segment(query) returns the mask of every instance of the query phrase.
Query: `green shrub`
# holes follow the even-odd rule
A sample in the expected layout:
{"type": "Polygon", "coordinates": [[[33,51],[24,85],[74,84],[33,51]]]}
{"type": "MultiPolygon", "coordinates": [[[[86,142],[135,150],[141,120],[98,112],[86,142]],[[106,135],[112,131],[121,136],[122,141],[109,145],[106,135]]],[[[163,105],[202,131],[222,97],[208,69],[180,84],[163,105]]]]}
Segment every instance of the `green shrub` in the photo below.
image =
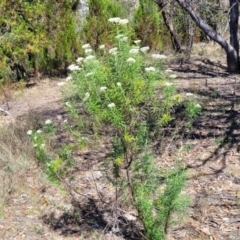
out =
{"type": "Polygon", "coordinates": [[[99,45],[103,44],[112,46],[113,42],[113,39],[116,34],[116,29],[112,26],[108,24],[108,19],[112,17],[116,17],[118,16],[122,17],[126,17],[127,13],[119,2],[114,0],[89,0],[89,13],[83,26],[81,32],[81,41],[83,45],[86,42],[90,43],[95,51],[99,45]]]}
{"type": "Polygon", "coordinates": [[[184,173],[177,169],[174,173],[167,175],[165,182],[165,192],[159,192],[160,179],[164,176],[157,170],[149,153],[151,137],[162,128],[169,125],[175,118],[175,112],[180,106],[184,106],[182,113],[187,122],[200,112],[195,110],[196,103],[193,99],[185,98],[179,95],[171,80],[177,76],[164,73],[164,63],[166,56],[154,53],[150,58],[147,53],[149,46],[140,46],[140,41],[131,41],[128,37],[128,19],[110,18],[108,24],[112,24],[117,34],[114,39],[115,45],[110,49],[104,45],[100,46],[95,54],[89,43],[83,45],[84,57],[77,58],[77,64],[73,63],[68,68],[72,71],[71,78],[71,83],[74,87],[77,97],[71,99],[71,103],[66,103],[70,113],[76,113],[77,101],[81,101],[82,105],[88,116],[87,125],[82,125],[83,129],[90,128],[97,134],[102,132],[106,126],[110,127],[112,139],[112,154],[108,159],[115,179],[111,181],[118,186],[116,196],[118,196],[121,188],[127,185],[131,194],[126,201],[133,203],[136,208],[145,228],[146,236],[150,239],[163,239],[173,211],[177,210],[178,198],[185,181],[184,173]]]}
{"type": "Polygon", "coordinates": [[[162,49],[162,41],[160,31],[161,33],[161,14],[158,9],[157,5],[153,1],[145,0],[140,0],[139,5],[139,7],[135,10],[134,19],[134,25],[135,35],[137,39],[141,39],[144,46],[145,45],[150,46],[151,49],[158,50],[162,49]]]}
{"type": "Polygon", "coordinates": [[[58,1],[54,3],[50,0],[44,1],[23,1],[19,0],[15,1],[9,1],[3,0],[0,4],[0,35],[1,39],[0,46],[0,54],[1,62],[0,79],[6,80],[12,78],[10,66],[15,64],[19,64],[25,68],[28,72],[38,71],[38,70],[50,72],[65,67],[68,63],[74,59],[77,49],[77,36],[75,23],[71,0],[66,0],[58,1]]]}

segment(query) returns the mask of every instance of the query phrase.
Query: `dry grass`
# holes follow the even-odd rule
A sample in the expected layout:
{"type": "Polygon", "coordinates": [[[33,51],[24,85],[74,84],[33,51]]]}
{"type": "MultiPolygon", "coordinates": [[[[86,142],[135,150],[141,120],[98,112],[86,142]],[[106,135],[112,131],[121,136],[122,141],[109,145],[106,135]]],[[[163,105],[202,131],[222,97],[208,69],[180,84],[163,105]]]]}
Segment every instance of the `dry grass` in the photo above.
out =
{"type": "MultiPolygon", "coordinates": [[[[64,239],[55,233],[50,231],[44,224],[40,217],[54,209],[57,210],[58,207],[65,206],[68,202],[67,194],[61,186],[55,186],[50,184],[42,170],[38,165],[35,159],[33,149],[26,133],[28,129],[33,127],[36,123],[36,120],[32,119],[24,123],[18,122],[14,125],[6,125],[0,129],[0,238],[5,240],[14,239],[64,239]]],[[[66,239],[76,239],[69,237],[63,238],[66,239]]]]}

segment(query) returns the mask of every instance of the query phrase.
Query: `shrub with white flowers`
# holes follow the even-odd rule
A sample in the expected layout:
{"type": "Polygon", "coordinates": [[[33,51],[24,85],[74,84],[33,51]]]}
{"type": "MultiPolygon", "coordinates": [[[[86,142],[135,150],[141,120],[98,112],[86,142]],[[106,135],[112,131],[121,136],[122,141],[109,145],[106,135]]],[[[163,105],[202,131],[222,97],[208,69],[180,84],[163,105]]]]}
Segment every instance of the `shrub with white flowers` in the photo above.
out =
{"type": "Polygon", "coordinates": [[[164,73],[164,61],[167,57],[162,54],[153,53],[149,59],[146,53],[150,50],[148,46],[141,46],[141,40],[136,40],[132,43],[128,38],[127,26],[128,20],[115,17],[108,20],[109,24],[113,24],[117,30],[117,35],[114,39],[115,45],[110,48],[104,45],[99,46],[97,54],[88,55],[90,47],[88,44],[84,44],[85,55],[77,59],[81,71],[76,71],[71,83],[77,91],[77,97],[66,102],[66,107],[70,113],[75,110],[74,105],[81,105],[88,114],[90,120],[80,123],[83,129],[90,125],[96,135],[106,126],[111,126],[111,135],[114,136],[113,143],[113,148],[114,154],[110,157],[116,176],[120,177],[120,170],[123,169],[127,176],[128,182],[130,186],[132,180],[129,173],[132,171],[133,163],[139,160],[142,149],[147,149],[148,144],[154,134],[158,134],[162,128],[171,124],[175,119],[175,114],[176,110],[182,111],[192,118],[201,112],[201,107],[199,104],[188,97],[185,98],[178,94],[174,85],[174,80],[177,76],[174,74],[169,75],[172,71],[169,70],[164,73]],[[74,101],[81,101],[81,104],[75,104],[74,101]]]}

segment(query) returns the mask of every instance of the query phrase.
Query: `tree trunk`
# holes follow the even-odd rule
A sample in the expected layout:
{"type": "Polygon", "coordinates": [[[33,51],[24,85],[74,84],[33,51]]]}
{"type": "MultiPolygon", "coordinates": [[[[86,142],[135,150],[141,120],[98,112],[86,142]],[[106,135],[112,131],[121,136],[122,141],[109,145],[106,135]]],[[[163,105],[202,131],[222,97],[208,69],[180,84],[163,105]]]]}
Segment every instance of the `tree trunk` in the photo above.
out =
{"type": "Polygon", "coordinates": [[[227,57],[227,63],[228,71],[231,73],[238,73],[239,71],[239,50],[237,37],[238,23],[238,0],[230,0],[230,31],[231,37],[230,44],[222,37],[211,27],[197,14],[193,8],[190,3],[184,0],[176,0],[181,7],[186,11],[187,11],[193,20],[204,33],[212,40],[216,42],[225,50],[227,57]]]}
{"type": "Polygon", "coordinates": [[[189,58],[192,50],[193,42],[194,32],[193,23],[192,19],[188,16],[188,40],[187,44],[186,53],[188,56],[189,58]]]}
{"type": "Polygon", "coordinates": [[[163,0],[155,0],[155,4],[156,2],[162,14],[163,19],[164,23],[168,30],[170,34],[173,48],[175,51],[176,52],[181,52],[182,48],[181,44],[177,36],[174,31],[173,26],[171,22],[171,19],[168,18],[167,13],[165,9],[165,8],[167,4],[166,2],[165,4],[163,0]]]}
{"type": "Polygon", "coordinates": [[[238,64],[232,64],[232,56],[228,56],[228,66],[231,68],[232,72],[236,72],[239,71],[239,51],[238,32],[238,19],[239,15],[238,4],[238,0],[230,0],[230,14],[229,12],[230,19],[229,23],[230,29],[230,43],[236,51],[237,53],[235,57],[234,55],[234,59],[237,58],[237,60],[238,64]]]}

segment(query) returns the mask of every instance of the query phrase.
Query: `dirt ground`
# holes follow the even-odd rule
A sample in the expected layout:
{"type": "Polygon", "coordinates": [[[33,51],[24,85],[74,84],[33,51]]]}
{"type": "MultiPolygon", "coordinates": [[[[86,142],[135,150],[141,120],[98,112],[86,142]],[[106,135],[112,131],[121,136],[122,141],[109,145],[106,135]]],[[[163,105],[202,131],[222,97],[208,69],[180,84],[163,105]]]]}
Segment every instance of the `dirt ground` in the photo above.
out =
{"type": "MultiPolygon", "coordinates": [[[[240,239],[240,158],[239,154],[240,126],[240,76],[229,76],[222,61],[208,60],[203,57],[194,57],[194,59],[184,62],[174,62],[169,66],[178,77],[176,81],[180,94],[192,93],[196,95],[202,108],[202,115],[195,121],[192,129],[184,133],[186,137],[177,142],[178,149],[177,153],[171,141],[158,145],[156,150],[158,163],[160,167],[170,167],[174,165],[177,158],[188,170],[188,181],[183,193],[189,196],[191,200],[191,204],[182,221],[169,227],[167,240],[221,240],[240,239]]],[[[25,173],[23,185],[17,187],[15,192],[8,197],[8,201],[0,211],[0,239],[58,239],[114,239],[118,240],[127,239],[143,239],[139,233],[142,227],[135,221],[134,213],[120,212],[117,206],[110,206],[120,217],[116,218],[119,223],[113,224],[108,212],[104,212],[104,207],[109,208],[108,203],[112,197],[113,189],[106,179],[100,160],[104,158],[110,143],[107,138],[95,147],[83,150],[75,155],[79,165],[74,174],[73,187],[69,187],[70,181],[66,180],[64,185],[53,186],[46,180],[36,164],[32,163],[31,172],[25,173]],[[116,233],[114,226],[122,227],[121,235],[116,233]],[[84,207],[80,204],[82,199],[86,199],[84,207]],[[131,232],[135,225],[137,231],[131,232]]],[[[1,125],[5,126],[11,122],[16,122],[31,111],[37,114],[43,119],[51,119],[58,122],[59,116],[66,118],[66,114],[61,97],[61,87],[57,85],[65,79],[45,79],[35,85],[20,91],[13,91],[13,95],[9,101],[9,115],[1,114],[1,125]]],[[[2,107],[7,107],[3,100],[2,107]]]]}

